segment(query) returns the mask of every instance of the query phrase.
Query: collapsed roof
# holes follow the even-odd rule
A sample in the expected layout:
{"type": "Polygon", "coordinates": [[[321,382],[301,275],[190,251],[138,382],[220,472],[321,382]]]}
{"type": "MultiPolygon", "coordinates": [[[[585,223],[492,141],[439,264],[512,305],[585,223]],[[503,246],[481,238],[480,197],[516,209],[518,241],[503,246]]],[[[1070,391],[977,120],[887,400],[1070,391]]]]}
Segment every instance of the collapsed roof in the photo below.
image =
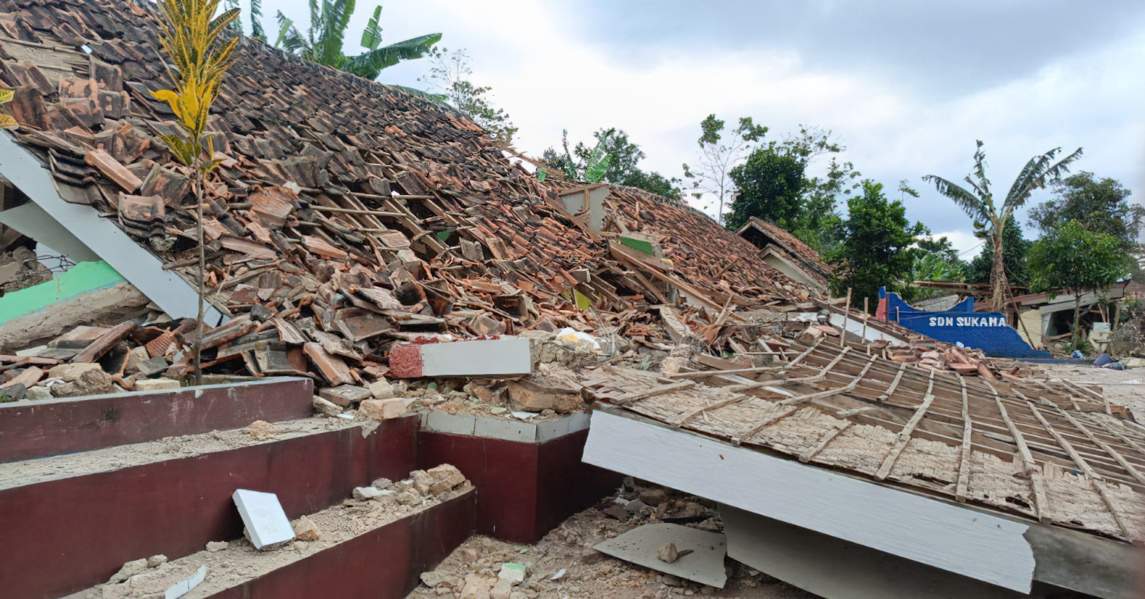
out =
{"type": "MultiPolygon", "coordinates": [[[[747,308],[813,297],[814,293],[758,261],[756,249],[695,211],[647,193],[614,188],[609,231],[600,234],[583,229],[556,200],[563,184],[542,182],[521,167],[472,121],[410,94],[299,59],[247,38],[240,46],[214,108],[212,131],[221,164],[209,185],[204,226],[207,241],[209,301],[226,317],[282,318],[360,344],[365,356],[380,356],[388,341],[437,332],[483,335],[551,325],[589,329],[638,304],[674,301],[673,282],[687,288],[699,307],[714,313],[724,306],[747,308]],[[609,246],[618,230],[656,231],[664,249],[664,258],[627,255],[609,246]],[[595,309],[591,312],[575,309],[578,293],[595,309]]],[[[0,22],[0,81],[16,89],[11,111],[21,125],[13,138],[49,169],[59,198],[111,220],[133,242],[192,285],[196,279],[194,214],[186,170],[174,161],[158,137],[175,132],[171,110],[151,94],[169,84],[157,41],[158,15],[150,4],[111,0],[73,1],[2,0],[0,22]]],[[[124,275],[155,300],[140,278],[124,275]]]]}

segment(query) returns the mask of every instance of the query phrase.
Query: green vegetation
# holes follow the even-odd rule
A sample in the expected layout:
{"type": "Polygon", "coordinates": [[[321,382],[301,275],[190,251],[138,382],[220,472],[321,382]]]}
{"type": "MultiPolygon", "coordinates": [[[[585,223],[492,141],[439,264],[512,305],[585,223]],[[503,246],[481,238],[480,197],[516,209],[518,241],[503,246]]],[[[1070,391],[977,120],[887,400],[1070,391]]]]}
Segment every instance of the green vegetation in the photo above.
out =
{"type": "Polygon", "coordinates": [[[731,170],[741,162],[749,152],[767,133],[767,127],[756,125],[750,117],[741,117],[735,130],[725,132],[725,121],[717,118],[715,114],[710,114],[701,123],[701,134],[697,142],[701,150],[697,168],[692,168],[686,163],[682,165],[684,178],[691,181],[694,197],[698,199],[707,194],[715,195],[717,201],[716,212],[718,222],[723,223],[725,200],[734,195],[736,187],[731,177],[731,170]]]}
{"type": "Polygon", "coordinates": [[[160,5],[163,20],[159,43],[171,66],[174,88],[155,91],[153,97],[170,105],[182,134],[162,135],[162,139],[176,159],[192,169],[192,192],[196,200],[198,259],[197,285],[198,303],[196,340],[194,345],[195,385],[201,382],[201,340],[204,334],[205,252],[203,225],[203,209],[206,177],[217,167],[212,138],[206,134],[212,104],[218,95],[223,78],[231,64],[239,39],[234,37],[224,40],[223,35],[239,17],[238,9],[225,10],[216,18],[221,0],[163,0],[160,5]]]}
{"type": "Polygon", "coordinates": [[[1078,347],[1081,337],[1080,319],[1081,297],[1087,291],[1098,291],[1118,281],[1128,273],[1130,268],[1130,258],[1125,252],[1121,240],[1114,235],[1089,230],[1076,220],[1069,220],[1032,244],[1029,254],[1032,287],[1036,291],[1064,289],[1074,294],[1076,302],[1074,312],[1072,341],[1074,348],[1078,347]]]}
{"type": "Polygon", "coordinates": [[[861,184],[862,193],[848,199],[848,218],[843,227],[843,238],[835,259],[839,271],[834,286],[837,294],[851,288],[853,305],[861,305],[863,297],[876,297],[878,288],[883,285],[905,288],[909,285],[915,253],[911,246],[926,229],[920,224],[911,225],[905,215],[905,208],[900,200],[887,200],[882,184],[867,180],[861,184]]]}
{"type": "Polygon", "coordinates": [[[1096,178],[1092,172],[1083,171],[1052,183],[1054,197],[1031,210],[1030,219],[1044,234],[1049,234],[1070,221],[1075,221],[1090,231],[1112,235],[1127,249],[1136,244],[1145,215],[1145,207],[1130,203],[1130,191],[1112,178],[1096,178]]]}
{"type": "Polygon", "coordinates": [[[494,106],[488,96],[491,91],[491,87],[476,85],[469,78],[473,75],[467,50],[452,50],[445,48],[433,47],[429,53],[431,64],[429,74],[418,80],[430,87],[430,93],[438,96],[438,100],[443,101],[458,111],[464,114],[487,131],[501,144],[507,146],[512,144],[513,138],[518,130],[505,111],[494,106]]]}
{"type": "Polygon", "coordinates": [[[1008,285],[1004,261],[1004,231],[1006,223],[1011,220],[1014,211],[1024,205],[1032,193],[1068,171],[1068,165],[1082,155],[1081,148],[1054,162],[1061,149],[1055,148],[1031,158],[1017,176],[1000,205],[995,204],[990,180],[987,178],[983,142],[979,140],[974,155],[974,165],[971,171],[964,179],[973,192],[951,181],[935,175],[927,175],[922,178],[934,184],[937,191],[950,199],[973,219],[974,227],[981,237],[988,239],[993,253],[991,276],[992,291],[991,304],[994,309],[1000,311],[1004,306],[1008,285]]]}
{"type": "Polygon", "coordinates": [[[361,35],[360,43],[367,51],[350,57],[344,53],[345,38],[351,17],[355,9],[356,0],[309,0],[310,20],[306,35],[301,34],[293,22],[280,11],[277,15],[279,31],[275,45],[310,61],[352,73],[370,80],[376,79],[381,71],[404,60],[418,59],[428,54],[433,46],[443,37],[441,33],[426,34],[382,47],[381,6],[377,6],[361,35]]]}
{"type": "Polygon", "coordinates": [[[549,148],[544,151],[541,159],[553,169],[562,172],[567,179],[591,183],[603,182],[634,187],[679,200],[682,196],[678,178],[669,179],[654,171],[643,171],[638,164],[645,156],[639,145],[631,141],[626,132],[615,127],[594,131],[595,144],[591,147],[579,141],[575,147],[570,147],[567,131],[562,131],[561,151],[549,148]]]}

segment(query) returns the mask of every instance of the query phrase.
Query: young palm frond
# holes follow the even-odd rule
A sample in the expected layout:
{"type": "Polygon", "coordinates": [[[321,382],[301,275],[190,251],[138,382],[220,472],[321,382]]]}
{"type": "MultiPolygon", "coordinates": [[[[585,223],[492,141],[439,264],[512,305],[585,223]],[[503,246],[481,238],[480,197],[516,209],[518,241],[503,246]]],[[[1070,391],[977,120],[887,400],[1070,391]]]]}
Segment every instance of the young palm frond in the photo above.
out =
{"type": "Polygon", "coordinates": [[[935,175],[925,175],[922,179],[935,185],[936,191],[955,202],[969,216],[976,221],[990,222],[992,216],[986,199],[972,193],[956,183],[935,175]]]}
{"type": "Polygon", "coordinates": [[[250,0],[251,36],[264,42],[268,39],[262,24],[261,0],[250,0]]]}
{"type": "Polygon", "coordinates": [[[309,44],[307,40],[296,28],[293,21],[279,10],[276,15],[276,19],[279,27],[278,34],[274,46],[277,48],[281,48],[291,53],[303,53],[308,52],[309,44]]]}
{"type": "Polygon", "coordinates": [[[1038,156],[1031,158],[1023,168],[1015,180],[1008,193],[1003,206],[1004,215],[1008,217],[1014,210],[1022,206],[1034,191],[1043,187],[1049,182],[1058,178],[1069,171],[1069,164],[1078,159],[1083,153],[1081,147],[1053,164],[1054,159],[1061,150],[1060,146],[1050,150],[1038,156]]]}
{"type": "Polygon", "coordinates": [[[380,19],[382,6],[378,5],[375,9],[362,34],[361,41],[361,45],[369,50],[376,50],[382,41],[382,30],[380,26],[380,19]]]}
{"type": "Polygon", "coordinates": [[[426,55],[434,44],[441,40],[443,34],[435,33],[420,36],[372,50],[347,59],[344,65],[344,69],[355,74],[368,79],[375,79],[383,69],[390,67],[404,60],[420,58],[426,55]]]}

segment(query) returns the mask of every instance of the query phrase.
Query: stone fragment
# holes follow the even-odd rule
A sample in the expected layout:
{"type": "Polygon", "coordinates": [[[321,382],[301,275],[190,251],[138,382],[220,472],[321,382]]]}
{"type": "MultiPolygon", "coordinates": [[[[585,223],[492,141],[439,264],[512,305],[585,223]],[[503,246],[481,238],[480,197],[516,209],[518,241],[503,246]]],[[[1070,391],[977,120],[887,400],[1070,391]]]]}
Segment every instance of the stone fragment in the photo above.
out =
{"type": "Polygon", "coordinates": [[[109,578],[108,583],[113,584],[117,584],[125,581],[135,575],[145,571],[148,567],[148,561],[146,557],[126,562],[118,571],[109,578]]]}
{"type": "Polygon", "coordinates": [[[514,584],[507,580],[499,579],[491,590],[490,593],[490,599],[510,599],[514,584]]]}
{"type": "Polygon", "coordinates": [[[66,382],[70,382],[76,380],[85,372],[93,370],[102,371],[101,366],[97,363],[69,363],[57,365],[48,370],[48,377],[53,378],[60,379],[66,382]]]}
{"type": "Polygon", "coordinates": [[[156,568],[161,565],[167,562],[168,560],[167,556],[162,554],[157,554],[147,558],[146,562],[148,568],[156,568]]]}
{"type": "Polygon", "coordinates": [[[368,399],[361,401],[358,408],[360,413],[369,418],[376,420],[383,420],[401,417],[406,414],[409,400],[402,398],[392,398],[388,399],[368,399]]]}
{"type": "Polygon", "coordinates": [[[494,583],[491,579],[475,574],[468,574],[466,578],[460,594],[460,599],[490,599],[490,590],[494,583]]]}
{"type": "Polygon", "coordinates": [[[659,547],[657,551],[657,559],[666,563],[674,563],[679,557],[679,552],[674,543],[667,543],[659,547]]]}
{"type": "Polygon", "coordinates": [[[290,542],[294,537],[293,530],[275,493],[269,493],[243,489],[236,489],[231,496],[245,526],[245,534],[257,550],[262,551],[272,549],[290,542]]]}
{"type": "Polygon", "coordinates": [[[374,399],[388,399],[394,397],[395,393],[395,389],[392,383],[385,379],[382,378],[368,385],[368,390],[374,399]]]}
{"type": "Polygon", "coordinates": [[[265,440],[273,437],[277,432],[277,428],[272,424],[263,420],[254,421],[244,429],[249,436],[256,440],[265,440]]]}
{"type": "Polygon", "coordinates": [[[306,516],[302,516],[291,523],[297,540],[309,542],[317,541],[320,537],[320,532],[315,522],[306,516]]]}
{"type": "Polygon", "coordinates": [[[410,472],[410,478],[413,487],[419,494],[429,494],[436,480],[430,473],[424,470],[415,470],[410,472]]]}
{"type": "Polygon", "coordinates": [[[330,417],[336,417],[342,413],[342,408],[336,404],[318,396],[313,396],[312,400],[312,404],[316,411],[330,417]]]}
{"type": "Polygon", "coordinates": [[[439,495],[456,488],[465,483],[466,479],[459,469],[450,464],[442,464],[429,469],[426,473],[433,479],[429,487],[429,493],[435,495],[439,495]]]}
{"type": "Polygon", "coordinates": [[[89,369],[84,371],[72,380],[50,387],[54,397],[73,397],[111,393],[115,388],[114,381],[111,376],[100,369],[89,369]]]}
{"type": "Polygon", "coordinates": [[[229,547],[229,543],[226,541],[211,541],[206,544],[206,551],[211,552],[216,552],[225,550],[229,547]]]}
{"type": "Polygon", "coordinates": [[[353,498],[360,500],[371,500],[382,496],[383,494],[382,490],[372,486],[368,486],[364,487],[355,487],[353,491],[353,498]]]}
{"type": "Polygon", "coordinates": [[[36,386],[27,389],[26,394],[26,398],[30,400],[44,400],[52,398],[52,394],[48,388],[41,386],[36,386]]]}
{"type": "Polygon", "coordinates": [[[430,588],[435,588],[441,585],[446,585],[449,581],[450,577],[446,574],[438,570],[431,570],[420,574],[419,579],[424,585],[430,588]]]}
{"type": "Polygon", "coordinates": [[[507,562],[502,564],[501,568],[498,575],[499,580],[503,580],[508,581],[514,585],[522,583],[525,579],[527,572],[527,568],[525,564],[516,562],[507,562]]]}
{"type": "Polygon", "coordinates": [[[410,506],[419,504],[421,501],[421,497],[415,492],[411,490],[399,492],[395,497],[396,501],[403,506],[410,506]]]}
{"type": "Polygon", "coordinates": [[[380,478],[373,481],[372,486],[377,489],[382,490],[388,490],[394,487],[394,483],[390,479],[384,478],[380,478]]]}
{"type": "Polygon", "coordinates": [[[367,389],[363,387],[355,385],[342,385],[335,387],[328,387],[324,388],[319,391],[319,396],[333,403],[343,407],[348,407],[355,403],[371,398],[371,392],[367,389]]]}
{"type": "Polygon", "coordinates": [[[646,504],[650,506],[657,506],[667,500],[668,494],[666,490],[662,488],[645,488],[640,490],[639,495],[639,499],[646,504]]]}
{"type": "Polygon", "coordinates": [[[135,391],[158,391],[177,390],[181,388],[180,382],[176,380],[167,378],[157,378],[153,379],[140,379],[135,382],[135,391]]]}

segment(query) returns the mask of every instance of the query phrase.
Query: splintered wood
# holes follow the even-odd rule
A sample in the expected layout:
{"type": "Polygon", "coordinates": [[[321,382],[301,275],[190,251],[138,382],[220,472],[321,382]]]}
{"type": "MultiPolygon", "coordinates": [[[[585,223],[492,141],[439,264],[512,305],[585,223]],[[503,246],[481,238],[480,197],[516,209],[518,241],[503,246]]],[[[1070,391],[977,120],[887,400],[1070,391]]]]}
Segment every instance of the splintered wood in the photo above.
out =
{"type": "Polygon", "coordinates": [[[796,346],[793,360],[760,367],[688,371],[671,376],[631,369],[607,367],[590,377],[587,387],[596,397],[657,421],[745,446],[783,453],[804,462],[854,472],[877,480],[1131,542],[1145,538],[1144,427],[1108,415],[1100,397],[1060,383],[994,382],[978,377],[967,378],[954,371],[896,363],[876,354],[870,356],[831,344],[796,346]]]}

